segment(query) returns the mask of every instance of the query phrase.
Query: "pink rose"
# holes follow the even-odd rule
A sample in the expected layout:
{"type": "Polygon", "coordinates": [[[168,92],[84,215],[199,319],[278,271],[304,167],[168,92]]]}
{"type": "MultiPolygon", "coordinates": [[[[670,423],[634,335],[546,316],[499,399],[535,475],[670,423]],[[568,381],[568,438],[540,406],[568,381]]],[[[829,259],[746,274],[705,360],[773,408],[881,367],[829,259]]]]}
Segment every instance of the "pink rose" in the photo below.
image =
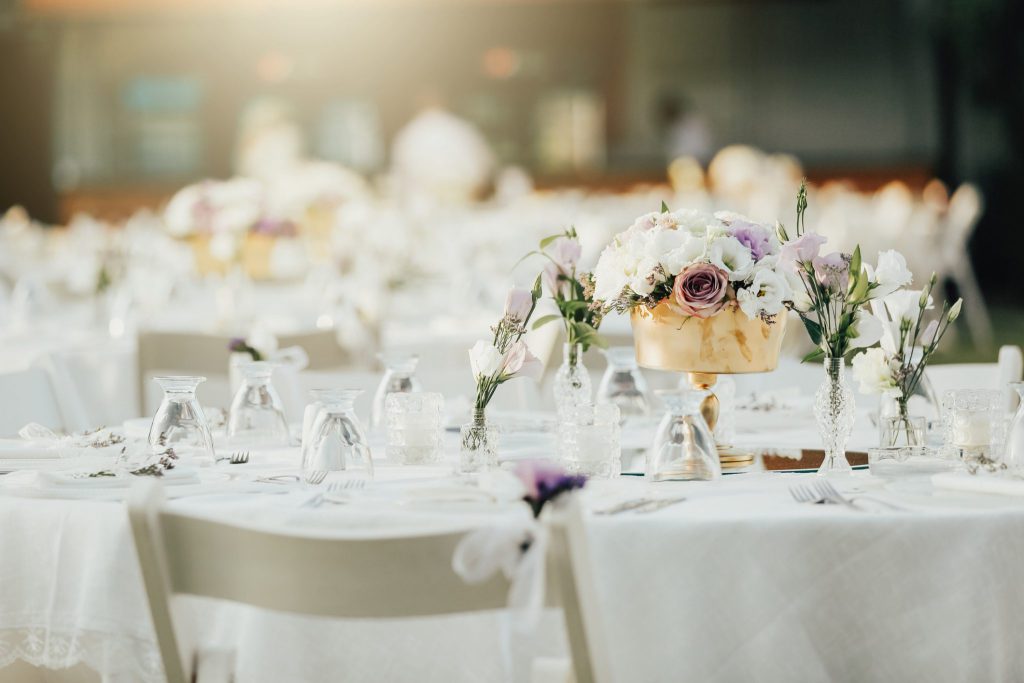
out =
{"type": "Polygon", "coordinates": [[[684,314],[701,318],[711,317],[725,306],[728,283],[728,273],[712,264],[698,263],[683,270],[676,278],[673,288],[673,297],[677,306],[684,314]]]}

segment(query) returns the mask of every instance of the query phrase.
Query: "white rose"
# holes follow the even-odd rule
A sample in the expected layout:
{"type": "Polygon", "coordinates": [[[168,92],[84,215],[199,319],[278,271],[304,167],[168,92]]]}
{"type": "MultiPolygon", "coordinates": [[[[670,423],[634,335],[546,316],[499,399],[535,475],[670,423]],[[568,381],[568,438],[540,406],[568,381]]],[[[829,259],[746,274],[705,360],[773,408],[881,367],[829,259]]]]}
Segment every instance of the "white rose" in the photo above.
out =
{"type": "Polygon", "coordinates": [[[741,309],[749,318],[753,319],[763,312],[768,315],[775,315],[784,309],[784,302],[790,298],[790,289],[784,278],[773,270],[765,268],[757,271],[750,286],[737,291],[737,299],[741,309]]]}
{"type": "Polygon", "coordinates": [[[895,382],[887,354],[881,348],[871,348],[855,356],[852,361],[852,374],[859,384],[859,392],[867,394],[874,394],[895,391],[898,396],[899,390],[895,382]]]}
{"type": "Polygon", "coordinates": [[[708,251],[708,258],[711,263],[727,272],[731,281],[741,281],[746,279],[753,266],[753,259],[748,248],[731,236],[724,236],[716,239],[712,242],[708,251]]]}
{"type": "Polygon", "coordinates": [[[715,225],[718,223],[713,216],[705,212],[692,209],[682,209],[671,213],[679,230],[684,230],[699,237],[706,234],[708,226],[715,225]]]}
{"type": "Polygon", "coordinates": [[[700,258],[703,254],[705,247],[704,241],[685,231],[679,230],[666,230],[655,235],[648,250],[649,255],[657,259],[662,267],[669,276],[677,275],[684,268],[700,258]]]}
{"type": "Polygon", "coordinates": [[[912,274],[909,270],[904,256],[895,250],[890,250],[879,253],[878,264],[874,271],[874,282],[878,285],[874,291],[875,297],[885,297],[900,288],[911,283],[912,279],[912,274]]]}
{"type": "Polygon", "coordinates": [[[494,345],[487,341],[479,339],[469,351],[471,367],[474,378],[478,380],[483,377],[491,377],[502,367],[504,359],[501,353],[494,345]]]}
{"type": "Polygon", "coordinates": [[[595,290],[594,297],[600,301],[607,301],[617,298],[629,283],[629,278],[626,272],[624,253],[613,243],[603,250],[594,269],[595,290]]]}
{"type": "Polygon", "coordinates": [[[653,275],[655,270],[659,264],[657,260],[649,257],[643,259],[636,265],[628,282],[630,289],[637,294],[641,296],[647,296],[653,291],[655,284],[664,280],[663,277],[653,275]]]}

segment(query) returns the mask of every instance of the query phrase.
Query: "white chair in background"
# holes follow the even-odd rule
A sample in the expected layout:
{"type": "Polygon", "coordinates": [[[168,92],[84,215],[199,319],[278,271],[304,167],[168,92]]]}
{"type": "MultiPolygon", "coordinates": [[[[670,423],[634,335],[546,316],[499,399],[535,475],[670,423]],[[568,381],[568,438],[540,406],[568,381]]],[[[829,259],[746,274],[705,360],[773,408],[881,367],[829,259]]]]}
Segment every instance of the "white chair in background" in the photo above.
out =
{"type": "MultiPolygon", "coordinates": [[[[452,556],[465,531],[407,537],[345,539],[287,535],[235,526],[164,510],[160,482],[139,482],[131,493],[128,509],[138,559],[168,683],[203,681],[204,672],[214,671],[223,680],[230,680],[230,657],[205,652],[173,617],[170,598],[176,594],[194,595],[245,604],[268,610],[313,616],[358,619],[406,618],[505,609],[510,585],[500,573],[482,584],[467,584],[452,570],[452,556]],[[353,590],[339,590],[338,586],[352,586],[353,590]]],[[[589,560],[578,506],[570,505],[569,518],[552,525],[548,601],[563,607],[577,683],[608,680],[600,642],[589,560]]]]}
{"type": "Polygon", "coordinates": [[[997,363],[965,363],[928,365],[926,373],[939,399],[946,391],[971,388],[1008,390],[1008,408],[1016,407],[1016,393],[1008,389],[1009,383],[1021,381],[1024,370],[1024,362],[1020,346],[1007,345],[1000,348],[997,363]]]}
{"type": "Polygon", "coordinates": [[[948,279],[954,281],[964,300],[964,314],[972,338],[979,346],[988,347],[992,344],[993,334],[991,320],[969,256],[969,243],[983,211],[983,199],[978,189],[970,183],[964,183],[950,197],[946,215],[940,226],[941,262],[938,273],[941,282],[948,279]]]}
{"type": "Polygon", "coordinates": [[[82,405],[75,388],[62,371],[60,361],[51,356],[43,356],[31,367],[24,370],[0,374],[0,438],[16,437],[19,430],[31,421],[60,432],[75,432],[91,428],[82,405]]]}

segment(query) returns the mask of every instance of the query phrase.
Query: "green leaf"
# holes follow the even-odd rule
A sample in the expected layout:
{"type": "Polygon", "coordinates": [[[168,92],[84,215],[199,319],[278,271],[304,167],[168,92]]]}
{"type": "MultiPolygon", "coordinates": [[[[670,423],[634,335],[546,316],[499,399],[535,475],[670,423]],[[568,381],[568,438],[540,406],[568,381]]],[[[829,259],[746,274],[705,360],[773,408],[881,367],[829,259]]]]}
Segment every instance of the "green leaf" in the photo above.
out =
{"type": "Polygon", "coordinates": [[[781,222],[777,222],[776,228],[777,236],[781,243],[785,243],[789,241],[788,234],[784,226],[781,222]]]}
{"type": "Polygon", "coordinates": [[[803,358],[801,362],[810,362],[819,360],[823,359],[825,355],[823,349],[817,348],[808,354],[803,358]]]}
{"type": "Polygon", "coordinates": [[[539,248],[542,250],[549,246],[565,234],[561,233],[553,235],[549,236],[542,239],[539,244],[539,248]]]}
{"type": "Polygon", "coordinates": [[[801,316],[801,319],[810,338],[813,344],[817,345],[821,343],[822,339],[822,330],[819,324],[805,317],[801,316]]]}
{"type": "Polygon", "coordinates": [[[535,330],[551,322],[557,321],[562,319],[562,316],[557,314],[549,314],[538,318],[533,324],[531,328],[535,330]]]}
{"type": "Polygon", "coordinates": [[[860,273],[862,266],[862,259],[860,246],[857,245],[852,255],[849,270],[850,273],[860,273]]]}
{"type": "Polygon", "coordinates": [[[665,201],[662,201],[661,206],[661,213],[670,213],[670,210],[668,206],[665,201]]]}

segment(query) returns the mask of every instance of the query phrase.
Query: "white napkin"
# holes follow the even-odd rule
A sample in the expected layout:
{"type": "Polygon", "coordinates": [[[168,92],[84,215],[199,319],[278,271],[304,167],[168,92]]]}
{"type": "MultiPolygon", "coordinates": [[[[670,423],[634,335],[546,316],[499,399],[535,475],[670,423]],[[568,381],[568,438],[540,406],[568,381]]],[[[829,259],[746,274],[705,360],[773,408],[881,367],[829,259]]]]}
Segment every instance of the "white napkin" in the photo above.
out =
{"type": "Polygon", "coordinates": [[[29,460],[44,459],[58,459],[62,456],[57,449],[48,445],[41,445],[20,439],[0,439],[0,460],[19,459],[29,460]]]}
{"type": "Polygon", "coordinates": [[[1024,479],[1000,477],[981,474],[972,475],[964,472],[945,472],[931,476],[931,482],[936,488],[950,490],[1018,496],[1024,496],[1024,479]]]}

